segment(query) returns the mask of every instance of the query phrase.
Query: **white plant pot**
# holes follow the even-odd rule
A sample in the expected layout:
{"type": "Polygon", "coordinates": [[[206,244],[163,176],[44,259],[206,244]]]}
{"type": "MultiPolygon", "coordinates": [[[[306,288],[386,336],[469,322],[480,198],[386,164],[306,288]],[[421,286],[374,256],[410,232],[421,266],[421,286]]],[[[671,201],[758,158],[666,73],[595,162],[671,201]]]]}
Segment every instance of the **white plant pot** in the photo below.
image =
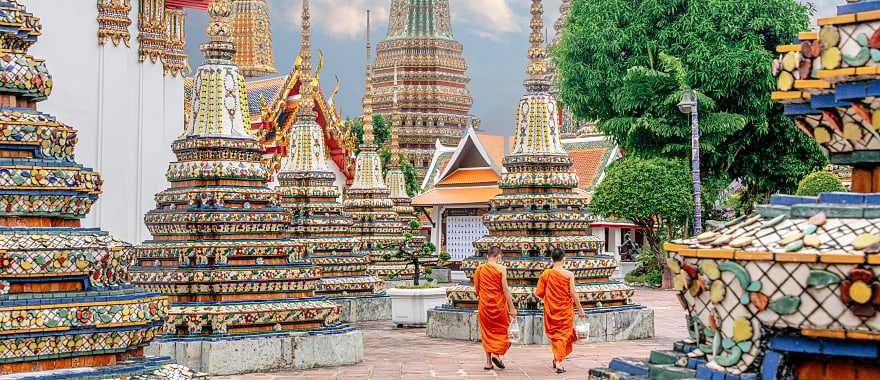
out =
{"type": "Polygon", "coordinates": [[[392,288],[387,290],[386,293],[391,299],[392,305],[392,322],[398,325],[423,325],[427,323],[427,311],[436,307],[441,306],[447,302],[445,288],[411,289],[392,288]]]}

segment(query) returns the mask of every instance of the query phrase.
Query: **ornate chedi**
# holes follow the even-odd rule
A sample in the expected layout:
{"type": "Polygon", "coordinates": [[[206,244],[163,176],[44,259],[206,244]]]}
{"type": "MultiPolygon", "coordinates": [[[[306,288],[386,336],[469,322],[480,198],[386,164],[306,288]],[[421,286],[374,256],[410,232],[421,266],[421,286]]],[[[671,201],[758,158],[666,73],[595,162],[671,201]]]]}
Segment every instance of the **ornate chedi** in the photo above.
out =
{"type": "Polygon", "coordinates": [[[342,206],[338,199],[339,191],[335,183],[335,174],[328,169],[322,127],[317,124],[312,88],[315,83],[311,77],[310,19],[309,0],[303,0],[301,50],[298,58],[301,84],[301,95],[295,123],[290,128],[290,152],[278,176],[279,184],[277,190],[281,196],[281,204],[291,210],[292,233],[305,250],[310,261],[322,270],[322,276],[317,286],[317,294],[336,296],[373,295],[380,291],[383,281],[366,273],[370,257],[355,252],[359,243],[352,233],[352,219],[342,214],[342,206]]]}
{"type": "MultiPolygon", "coordinates": [[[[483,221],[490,234],[474,243],[480,254],[462,261],[462,268],[470,278],[491,247],[500,247],[503,251],[515,304],[522,310],[541,310],[541,302],[534,294],[534,288],[540,275],[551,263],[543,254],[547,249],[558,248],[567,252],[566,268],[574,272],[577,280],[577,290],[582,304],[587,308],[624,306],[629,305],[634,292],[632,288],[609,279],[619,265],[614,257],[599,253],[603,242],[590,233],[591,214],[587,210],[588,199],[577,190],[578,178],[571,168],[573,163],[560,142],[556,99],[549,92],[550,85],[546,78],[545,51],[543,47],[543,6],[540,0],[533,0],[531,7],[531,24],[528,76],[524,83],[527,93],[520,101],[516,114],[515,138],[512,152],[503,159],[506,172],[502,173],[499,183],[502,192],[490,201],[490,212],[483,217],[483,221]]],[[[476,308],[477,297],[472,286],[457,286],[449,289],[448,295],[453,307],[476,308]]]]}
{"type": "Polygon", "coordinates": [[[825,193],[815,197],[772,195],[769,205],[757,206],[757,213],[732,220],[722,227],[688,239],[666,243],[675,286],[687,314],[690,336],[687,342],[676,346],[694,362],[700,362],[694,377],[705,379],[875,379],[880,371],[877,342],[880,338],[880,283],[877,279],[880,272],[880,200],[877,193],[880,139],[875,126],[880,119],[877,81],[880,77],[880,24],[877,17],[880,1],[851,1],[837,8],[837,16],[818,20],[820,32],[799,34],[797,43],[776,47],[780,57],[772,65],[778,88],[771,97],[784,104],[786,113],[828,153],[832,163],[853,166],[853,193],[825,193]]]}
{"type": "Polygon", "coordinates": [[[130,282],[129,268],[135,258],[131,246],[96,228],[80,228],[80,221],[98,198],[102,182],[97,173],[73,160],[78,131],[37,110],[35,105],[49,96],[54,84],[44,62],[29,55],[27,51],[41,33],[41,22],[15,0],[0,3],[4,22],[0,30],[0,68],[0,207],[0,363],[0,374],[48,371],[53,372],[16,375],[30,378],[95,376],[98,370],[107,376],[144,371],[160,363],[142,358],[143,349],[160,330],[168,308],[167,300],[159,295],[134,288],[130,282]]]}
{"type": "MultiPolygon", "coordinates": [[[[419,219],[416,211],[412,204],[412,199],[407,192],[405,176],[401,168],[400,157],[398,127],[401,121],[400,115],[395,113],[391,118],[391,154],[385,179],[390,191],[390,197],[394,203],[394,210],[399,216],[405,230],[409,230],[409,226],[412,221],[419,219]]],[[[427,241],[427,236],[424,236],[420,231],[416,231],[414,235],[413,243],[418,246],[427,241]]],[[[426,264],[431,264],[436,262],[436,258],[432,256],[419,259],[426,264]]]]}
{"type": "Polygon", "coordinates": [[[233,0],[232,31],[233,42],[237,48],[233,61],[245,77],[257,77],[277,72],[274,63],[274,56],[272,46],[271,27],[269,13],[269,6],[266,0],[233,0]]]}
{"type": "Polygon", "coordinates": [[[392,278],[412,274],[413,268],[394,256],[398,253],[399,247],[403,241],[403,228],[399,216],[394,210],[395,205],[390,196],[390,192],[382,177],[382,165],[374,139],[372,119],[372,91],[371,78],[372,68],[370,64],[369,15],[368,13],[367,30],[366,90],[363,100],[363,141],[356,159],[354,180],[351,186],[347,189],[343,212],[354,220],[353,230],[361,245],[361,252],[368,254],[371,262],[368,273],[385,278],[392,278]]]}
{"type": "Polygon", "coordinates": [[[162,292],[170,297],[172,304],[164,332],[168,335],[222,336],[317,329],[337,326],[340,312],[339,305],[313,297],[321,271],[305,260],[297,242],[289,238],[289,211],[279,206],[277,193],[266,187],[269,172],[261,161],[262,148],[256,139],[248,135],[244,78],[231,61],[235,49],[229,38],[229,26],[224,19],[231,13],[229,2],[218,0],[211,3],[208,10],[213,20],[208,25],[209,42],[200,46],[206,60],[194,76],[192,114],[182,135],[171,147],[179,160],[170,164],[166,176],[172,187],[156,195],[157,208],[145,216],[146,225],[154,238],[139,247],[135,281],[144,288],[162,292]]]}
{"type": "Polygon", "coordinates": [[[385,40],[377,44],[377,54],[372,81],[374,92],[374,108],[376,112],[386,116],[386,121],[392,115],[399,114],[400,120],[399,130],[400,148],[418,170],[420,182],[424,176],[432,158],[437,138],[445,145],[456,145],[468,124],[469,114],[473,99],[466,87],[470,80],[466,73],[467,65],[462,55],[462,44],[455,40],[451,29],[449,0],[392,0],[388,30],[385,40]]]}

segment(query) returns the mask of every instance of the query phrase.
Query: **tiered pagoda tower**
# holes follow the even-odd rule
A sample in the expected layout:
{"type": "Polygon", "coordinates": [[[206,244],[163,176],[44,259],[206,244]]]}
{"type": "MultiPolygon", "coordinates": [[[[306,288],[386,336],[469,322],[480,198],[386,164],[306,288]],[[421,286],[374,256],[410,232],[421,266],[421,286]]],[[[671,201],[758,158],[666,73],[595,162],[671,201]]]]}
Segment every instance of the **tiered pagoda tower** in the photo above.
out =
{"type": "MultiPolygon", "coordinates": [[[[515,139],[512,153],[504,158],[505,171],[498,182],[502,192],[490,201],[490,211],[483,220],[491,235],[475,242],[479,255],[463,261],[462,266],[469,278],[479,264],[484,262],[490,247],[499,247],[505,252],[504,263],[507,267],[515,303],[522,310],[541,310],[541,302],[533,293],[541,272],[550,266],[550,260],[544,256],[547,249],[558,248],[564,250],[567,257],[566,268],[575,273],[581,303],[587,308],[624,306],[629,304],[634,291],[624,284],[608,280],[619,265],[614,257],[601,254],[602,241],[590,233],[591,214],[587,210],[588,200],[576,190],[578,178],[571,168],[573,163],[560,142],[558,109],[555,97],[549,93],[545,50],[543,46],[543,6],[540,0],[533,0],[531,6],[531,24],[528,75],[524,83],[527,93],[520,101],[516,114],[515,139]]],[[[476,308],[477,297],[472,286],[457,286],[449,289],[448,296],[453,306],[464,308],[476,308]]]]}
{"type": "Polygon", "coordinates": [[[97,376],[99,370],[105,376],[133,375],[154,368],[160,362],[143,359],[143,349],[160,330],[168,308],[167,300],[158,294],[137,289],[130,282],[129,268],[134,260],[134,252],[129,245],[98,229],[80,227],[80,221],[89,211],[101,192],[102,181],[98,173],[75,162],[74,152],[77,141],[77,130],[58,121],[54,116],[36,111],[36,105],[50,95],[54,83],[44,62],[28,54],[28,50],[41,34],[41,22],[15,0],[0,3],[4,21],[0,31],[0,133],[0,256],[0,375],[28,372],[31,379],[49,375],[70,378],[97,376]],[[46,375],[38,372],[54,370],[46,375]]]}
{"type": "Polygon", "coordinates": [[[317,294],[345,296],[375,294],[381,290],[382,280],[367,274],[367,268],[370,262],[368,256],[354,252],[359,244],[352,232],[352,219],[343,215],[334,173],[328,168],[322,128],[317,124],[313,94],[312,61],[310,41],[310,17],[309,0],[303,0],[301,44],[299,74],[301,82],[300,101],[295,123],[291,126],[290,149],[278,178],[282,205],[290,209],[293,235],[304,247],[311,262],[322,270],[322,277],[318,284],[317,294]]]}
{"type": "Polygon", "coordinates": [[[389,119],[391,115],[400,114],[399,134],[401,150],[415,166],[419,174],[419,182],[425,174],[433,155],[436,139],[449,146],[457,144],[467,126],[473,99],[466,87],[470,80],[466,73],[467,65],[462,55],[462,44],[455,40],[451,28],[449,0],[392,0],[388,30],[385,40],[377,44],[377,54],[372,81],[375,93],[374,110],[389,119]]]}
{"type": "Polygon", "coordinates": [[[232,38],[236,51],[233,61],[244,77],[258,77],[277,72],[274,62],[269,6],[266,0],[232,0],[232,38]]]}
{"type": "Polygon", "coordinates": [[[373,114],[372,101],[370,33],[369,12],[367,15],[366,72],[366,89],[363,101],[363,143],[357,156],[353,183],[347,190],[344,206],[345,214],[351,217],[354,221],[353,229],[361,244],[361,251],[368,254],[372,263],[369,268],[369,273],[385,278],[400,277],[413,273],[413,268],[407,266],[405,262],[395,257],[403,240],[403,228],[399,216],[394,210],[395,205],[390,196],[390,192],[382,177],[382,165],[374,139],[372,119],[373,114]]]}
{"type": "Polygon", "coordinates": [[[244,79],[232,61],[235,48],[229,37],[230,29],[225,20],[232,11],[227,0],[214,0],[207,9],[212,18],[208,28],[209,41],[201,46],[206,61],[195,74],[192,114],[181,138],[171,146],[178,160],[170,164],[166,175],[172,187],[156,195],[157,208],[146,214],[145,221],[154,238],[140,246],[135,281],[145,288],[167,294],[173,302],[164,333],[173,335],[220,336],[319,329],[338,325],[340,307],[332,302],[313,298],[321,271],[305,259],[298,243],[288,238],[290,212],[279,205],[277,193],[266,187],[269,172],[261,160],[262,148],[258,141],[246,133],[247,118],[244,79]]]}

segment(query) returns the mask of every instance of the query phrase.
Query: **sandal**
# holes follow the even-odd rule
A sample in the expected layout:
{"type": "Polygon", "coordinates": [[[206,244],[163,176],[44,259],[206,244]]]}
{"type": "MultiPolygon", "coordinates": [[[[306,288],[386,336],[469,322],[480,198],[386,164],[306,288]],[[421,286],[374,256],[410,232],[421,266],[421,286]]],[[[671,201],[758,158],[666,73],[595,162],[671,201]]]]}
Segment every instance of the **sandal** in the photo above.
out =
{"type": "Polygon", "coordinates": [[[565,373],[567,371],[563,368],[560,367],[556,369],[556,373],[559,374],[565,373]]]}
{"type": "Polygon", "coordinates": [[[500,369],[505,369],[505,366],[503,362],[500,358],[493,356],[491,359],[492,363],[500,369]]]}
{"type": "Polygon", "coordinates": [[[492,370],[495,368],[491,366],[489,367],[484,367],[483,369],[487,371],[492,370]]]}

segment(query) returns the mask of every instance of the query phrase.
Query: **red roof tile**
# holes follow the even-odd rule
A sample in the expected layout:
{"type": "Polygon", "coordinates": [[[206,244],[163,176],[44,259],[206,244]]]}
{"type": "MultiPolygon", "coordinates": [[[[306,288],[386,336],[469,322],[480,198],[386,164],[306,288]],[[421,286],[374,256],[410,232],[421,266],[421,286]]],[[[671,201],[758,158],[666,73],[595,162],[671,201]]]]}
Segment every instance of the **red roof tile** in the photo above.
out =
{"type": "Polygon", "coordinates": [[[574,169],[579,178],[578,188],[591,188],[602,171],[602,167],[605,163],[605,158],[610,148],[602,147],[595,147],[569,151],[568,152],[572,159],[574,169]]]}

